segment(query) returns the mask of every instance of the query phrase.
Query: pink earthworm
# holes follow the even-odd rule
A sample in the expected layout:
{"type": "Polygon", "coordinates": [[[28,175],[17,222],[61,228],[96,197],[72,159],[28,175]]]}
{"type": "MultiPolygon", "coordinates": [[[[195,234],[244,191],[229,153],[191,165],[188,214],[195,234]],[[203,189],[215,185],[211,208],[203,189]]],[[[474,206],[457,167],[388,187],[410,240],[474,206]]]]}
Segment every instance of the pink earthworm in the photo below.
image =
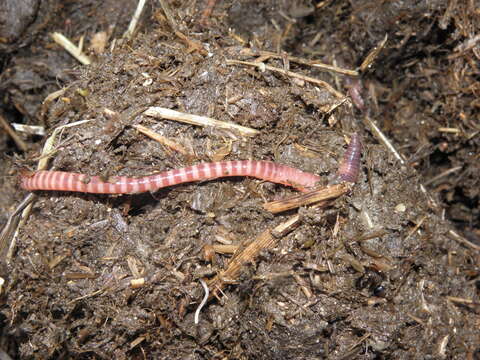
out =
{"type": "MultiPolygon", "coordinates": [[[[167,171],[152,175],[134,178],[135,177],[116,176],[109,179],[105,179],[99,176],[91,176],[84,174],[59,171],[40,171],[21,176],[21,187],[29,191],[40,190],[66,191],[101,194],[132,194],[158,190],[162,188],[179,184],[225,177],[244,176],[252,177],[289,186],[301,191],[307,191],[315,186],[320,180],[319,176],[284,165],[278,164],[269,161],[239,160],[237,161],[229,161],[205,163],[167,171]]],[[[340,181],[356,183],[360,166],[361,146],[359,134],[353,134],[350,142],[338,171],[340,181]]]]}
{"type": "Polygon", "coordinates": [[[360,162],[362,147],[360,135],[354,132],[351,137],[350,143],[344,155],[343,160],[340,166],[338,171],[338,175],[341,181],[355,183],[358,177],[360,168],[360,162]]]}
{"type": "Polygon", "coordinates": [[[365,103],[362,96],[362,86],[360,82],[361,81],[356,80],[349,89],[348,92],[353,103],[360,111],[364,112],[365,108],[365,103]]]}
{"type": "Polygon", "coordinates": [[[21,175],[21,186],[27,190],[50,190],[105,194],[128,194],[155,191],[162,188],[179,184],[225,177],[240,176],[247,176],[282,184],[304,191],[314,187],[319,180],[319,176],[290,167],[267,161],[243,160],[239,161],[229,161],[205,163],[167,171],[152,175],[138,178],[119,176],[113,177],[107,180],[97,176],[91,176],[77,173],[57,171],[39,171],[29,175],[21,175]]]}

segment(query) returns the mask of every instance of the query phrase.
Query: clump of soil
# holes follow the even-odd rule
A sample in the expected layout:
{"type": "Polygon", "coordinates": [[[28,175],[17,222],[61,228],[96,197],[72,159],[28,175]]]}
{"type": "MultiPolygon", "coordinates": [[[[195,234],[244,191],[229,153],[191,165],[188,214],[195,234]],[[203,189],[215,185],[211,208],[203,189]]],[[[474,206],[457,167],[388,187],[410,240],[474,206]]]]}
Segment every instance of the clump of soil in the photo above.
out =
{"type": "MultiPolygon", "coordinates": [[[[478,354],[479,253],[478,232],[478,135],[473,84],[475,47],[468,42],[476,24],[466,5],[423,2],[407,5],[403,2],[327,2],[223,1],[219,2],[169,3],[171,14],[156,3],[145,10],[138,34],[130,41],[120,41],[109,51],[96,55],[92,65],[67,72],[62,70],[72,64],[49,62],[40,80],[36,68],[29,73],[30,86],[19,87],[27,73],[27,55],[34,45],[10,56],[3,70],[6,120],[28,119],[27,123],[44,125],[49,133],[59,126],[90,120],[62,130],[49,167],[108,178],[118,175],[139,176],[207,161],[238,159],[271,160],[323,176],[325,185],[332,182],[352,132],[361,134],[364,148],[360,178],[349,193],[322,207],[306,207],[274,215],[262,208],[263,203],[296,194],[288,187],[246,178],[231,178],[176,186],[145,194],[113,196],[62,192],[39,192],[27,223],[20,228],[15,252],[3,271],[6,282],[2,296],[3,348],[9,355],[24,358],[240,358],[245,359],[392,358],[475,358],[478,354]],[[272,237],[275,245],[254,255],[236,278],[223,280],[201,312],[197,326],[194,315],[204,294],[199,280],[210,281],[227,269],[235,254],[212,252],[217,244],[234,246],[238,254],[265,234],[272,237]],[[254,137],[212,127],[201,127],[145,116],[143,111],[152,105],[205,116],[259,130],[254,137]],[[303,64],[288,55],[355,69],[388,33],[387,43],[360,80],[303,64]],[[293,77],[286,70],[327,82],[342,94],[363,83],[365,106],[361,111],[318,82],[293,77]],[[185,155],[142,135],[135,126],[143,125],[183,146],[185,155]],[[66,88],[59,98],[42,106],[41,101],[51,90],[50,79],[62,73],[66,88]],[[398,160],[373,131],[367,120],[373,119],[403,156],[398,160]],[[285,233],[270,232],[298,215],[297,224],[285,233]],[[249,61],[260,60],[278,70],[235,63],[228,60],[249,61]],[[203,10],[210,5],[215,5],[210,15],[203,10]]],[[[24,194],[13,177],[16,165],[33,169],[43,143],[36,137],[24,137],[30,148],[22,157],[6,136],[0,142],[11,157],[3,157],[2,199],[4,214],[11,213],[24,194]]],[[[97,6],[86,0],[82,6],[48,4],[74,19],[90,22],[89,14],[105,14],[96,26],[122,19],[110,34],[112,40],[122,34],[128,21],[117,1],[97,6]]],[[[22,36],[9,36],[11,48],[20,47],[22,36]]],[[[83,23],[72,34],[96,32],[83,23]]],[[[57,47],[50,56],[72,61],[57,47]]]]}

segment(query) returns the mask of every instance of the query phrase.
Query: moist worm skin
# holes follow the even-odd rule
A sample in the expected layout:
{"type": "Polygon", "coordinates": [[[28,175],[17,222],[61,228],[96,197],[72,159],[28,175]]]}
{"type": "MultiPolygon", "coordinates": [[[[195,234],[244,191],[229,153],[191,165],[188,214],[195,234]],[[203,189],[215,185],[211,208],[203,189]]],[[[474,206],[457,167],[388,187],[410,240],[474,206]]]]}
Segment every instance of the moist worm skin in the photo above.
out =
{"type": "Polygon", "coordinates": [[[21,176],[21,187],[27,190],[43,190],[66,191],[102,194],[126,194],[139,193],[158,190],[162,188],[179,184],[225,177],[242,176],[252,177],[293,187],[301,191],[305,191],[315,186],[321,177],[291,167],[267,161],[242,160],[240,161],[229,161],[205,163],[167,171],[152,175],[138,178],[119,176],[113,177],[106,181],[102,177],[69,172],[55,171],[39,171],[29,176],[21,176]]]}
{"type": "Polygon", "coordinates": [[[362,147],[360,136],[355,132],[351,137],[350,143],[344,155],[343,160],[340,166],[338,171],[338,175],[341,181],[355,183],[358,177],[360,168],[360,162],[362,147]]]}

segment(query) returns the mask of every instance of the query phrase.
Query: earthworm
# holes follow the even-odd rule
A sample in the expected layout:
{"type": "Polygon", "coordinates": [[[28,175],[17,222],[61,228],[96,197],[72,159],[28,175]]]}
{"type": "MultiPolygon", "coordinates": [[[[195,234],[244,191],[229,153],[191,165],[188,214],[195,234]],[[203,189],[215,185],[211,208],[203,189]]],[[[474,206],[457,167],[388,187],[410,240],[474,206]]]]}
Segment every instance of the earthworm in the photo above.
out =
{"type": "Polygon", "coordinates": [[[122,176],[118,176],[108,179],[104,179],[98,176],[91,176],[84,174],[59,171],[39,171],[29,175],[21,175],[21,186],[27,190],[44,190],[67,191],[104,194],[117,194],[138,193],[157,190],[169,186],[196,181],[200,181],[224,177],[239,176],[247,176],[282,184],[295,188],[301,191],[306,191],[314,186],[320,180],[319,176],[290,167],[267,161],[242,160],[238,161],[229,161],[205,163],[167,171],[148,176],[135,178],[122,176]]]}
{"type": "Polygon", "coordinates": [[[363,90],[362,83],[357,79],[348,81],[347,82],[349,85],[348,93],[353,103],[360,111],[364,112],[365,108],[365,103],[362,96],[362,88],[363,90]]]}
{"type": "MultiPolygon", "coordinates": [[[[162,188],[179,184],[225,177],[242,176],[252,177],[289,186],[301,191],[307,191],[315,186],[320,180],[319,176],[284,165],[274,163],[269,161],[238,160],[236,161],[228,161],[205,163],[167,171],[152,175],[137,178],[121,176],[117,176],[107,179],[97,176],[91,176],[84,174],[59,171],[40,171],[21,176],[21,187],[29,191],[38,190],[69,191],[76,192],[105,194],[132,194],[158,190],[162,188]]],[[[356,183],[360,167],[361,147],[360,136],[356,133],[351,136],[351,140],[338,171],[338,175],[341,181],[356,183]]]]}
{"type": "Polygon", "coordinates": [[[350,143],[344,155],[343,160],[339,168],[338,173],[340,180],[347,182],[355,183],[357,180],[360,168],[360,162],[362,147],[360,136],[355,132],[351,137],[350,143]]]}

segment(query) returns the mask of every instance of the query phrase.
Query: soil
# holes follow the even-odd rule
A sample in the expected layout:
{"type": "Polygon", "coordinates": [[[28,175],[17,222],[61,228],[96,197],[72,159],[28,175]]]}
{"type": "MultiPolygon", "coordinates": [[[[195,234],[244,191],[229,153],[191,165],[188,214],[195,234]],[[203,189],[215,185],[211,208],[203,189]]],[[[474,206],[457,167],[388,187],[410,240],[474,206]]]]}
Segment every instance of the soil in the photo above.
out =
{"type": "Polygon", "coordinates": [[[247,178],[230,178],[174,186],[151,194],[107,195],[39,191],[26,223],[6,240],[17,239],[10,258],[3,248],[0,358],[49,359],[480,359],[480,274],[479,161],[480,135],[478,87],[479,13],[473,1],[239,1],[148,1],[132,39],[122,38],[137,5],[131,1],[20,1],[8,0],[0,5],[0,66],[1,116],[6,122],[43,126],[45,136],[17,133],[26,148],[1,131],[0,222],[2,228],[28,193],[19,187],[18,174],[35,169],[46,140],[58,126],[89,120],[60,131],[48,168],[110,177],[118,175],[139,176],[207,161],[242,159],[271,160],[323,176],[325,185],[334,180],[350,134],[359,132],[364,145],[360,178],[349,193],[322,207],[305,207],[273,215],[262,204],[297,194],[289,187],[247,178]],[[259,135],[250,137],[228,130],[152,118],[142,113],[153,105],[255,128],[259,135]],[[221,289],[212,286],[236,256],[265,235],[274,243],[254,255],[233,279],[221,279],[221,289]],[[52,32],[60,32],[77,44],[81,38],[92,65],[80,64],[50,38],[52,32]],[[180,153],[140,133],[134,125],[143,125],[183,146],[188,152],[180,153]],[[361,72],[357,78],[308,65],[309,59],[361,72]],[[203,297],[202,278],[215,294],[199,312],[199,323],[195,325],[195,313],[203,297]],[[347,97],[346,101],[321,84],[293,77],[283,70],[322,80],[347,97]],[[298,215],[296,226],[279,235],[273,230],[298,215]],[[399,153],[392,153],[371,125],[373,121],[399,153]],[[279,71],[227,61],[261,61],[279,71]],[[218,244],[235,246],[236,254],[215,252],[218,244]],[[105,48],[98,46],[100,32],[106,32],[105,48]],[[60,89],[64,91],[52,100],[45,97],[60,89]]]}

